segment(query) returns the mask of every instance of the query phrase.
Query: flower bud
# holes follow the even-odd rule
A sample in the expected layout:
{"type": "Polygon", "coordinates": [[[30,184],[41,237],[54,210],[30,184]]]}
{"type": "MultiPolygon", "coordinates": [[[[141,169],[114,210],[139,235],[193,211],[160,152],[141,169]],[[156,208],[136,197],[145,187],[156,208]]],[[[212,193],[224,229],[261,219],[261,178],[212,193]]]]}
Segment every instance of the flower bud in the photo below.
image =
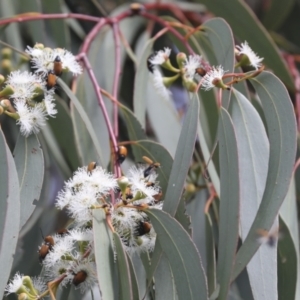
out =
{"type": "Polygon", "coordinates": [[[177,54],[176,59],[180,69],[184,68],[187,58],[186,54],[182,52],[181,52],[177,54]]]}
{"type": "Polygon", "coordinates": [[[2,58],[5,59],[11,59],[12,55],[12,50],[9,48],[3,48],[1,52],[2,58]]]}
{"type": "Polygon", "coordinates": [[[0,75],[0,85],[3,84],[4,80],[5,82],[5,77],[1,74],[0,75]]]}
{"type": "Polygon", "coordinates": [[[192,80],[188,79],[188,80],[183,77],[183,84],[186,89],[190,92],[195,93],[197,89],[197,84],[192,80]]]}
{"type": "Polygon", "coordinates": [[[27,294],[25,293],[20,293],[18,296],[18,300],[29,300],[29,298],[27,294]]]}
{"type": "Polygon", "coordinates": [[[11,61],[10,59],[3,59],[1,64],[1,68],[8,73],[12,70],[12,66],[11,61]]]}
{"type": "Polygon", "coordinates": [[[7,85],[0,93],[0,97],[7,97],[11,96],[14,92],[14,89],[9,85],[7,85]]]}
{"type": "Polygon", "coordinates": [[[129,184],[130,183],[128,178],[124,176],[121,177],[117,179],[117,183],[120,189],[122,194],[125,194],[126,192],[126,190],[129,184]]]}
{"type": "Polygon", "coordinates": [[[8,99],[4,99],[3,101],[2,99],[0,103],[2,107],[6,110],[7,110],[12,113],[15,113],[16,111],[9,100],[8,99]]]}

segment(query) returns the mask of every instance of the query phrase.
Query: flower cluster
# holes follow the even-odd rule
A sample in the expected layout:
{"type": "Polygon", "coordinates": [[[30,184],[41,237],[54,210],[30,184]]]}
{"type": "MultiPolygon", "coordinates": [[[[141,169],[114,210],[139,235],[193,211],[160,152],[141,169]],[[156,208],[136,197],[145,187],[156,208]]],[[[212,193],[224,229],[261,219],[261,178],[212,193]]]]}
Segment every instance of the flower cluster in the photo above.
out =
{"type": "Polygon", "coordinates": [[[34,73],[19,70],[11,72],[6,80],[4,88],[0,93],[0,113],[4,113],[9,116],[15,119],[20,128],[20,133],[26,137],[33,133],[38,133],[41,127],[45,125],[48,117],[55,117],[57,111],[55,108],[54,89],[56,81],[56,76],[60,76],[62,71],[69,71],[76,75],[81,73],[81,67],[76,61],[74,56],[69,51],[59,48],[55,49],[45,48],[42,44],[37,44],[34,48],[28,47],[26,51],[30,56],[33,68],[36,69],[34,73]]]}
{"type": "MultiPolygon", "coordinates": [[[[93,163],[85,167],[79,168],[65,184],[63,190],[58,194],[56,205],[57,209],[65,209],[74,221],[69,229],[65,229],[52,236],[46,236],[43,243],[39,248],[39,258],[44,268],[44,279],[48,284],[49,289],[56,291],[58,285],[65,286],[73,283],[82,293],[98,284],[96,271],[94,241],[93,236],[93,209],[103,209],[106,213],[108,226],[119,235],[125,249],[130,255],[146,251],[150,252],[154,249],[156,234],[147,215],[142,208],[153,208],[162,209],[162,193],[157,181],[157,174],[154,170],[159,166],[158,162],[146,165],[134,166],[129,170],[127,175],[116,179],[110,173],[93,163]],[[115,197],[115,202],[111,202],[111,194],[115,197]]],[[[6,287],[6,293],[18,293],[19,299],[24,292],[24,299],[41,299],[50,292],[41,279],[32,280],[31,288],[25,283],[25,279],[31,281],[30,277],[17,274],[6,287]]]]}
{"type": "MultiPolygon", "coordinates": [[[[156,235],[146,214],[139,208],[145,206],[161,209],[161,191],[156,180],[157,175],[153,167],[146,166],[132,167],[128,172],[128,177],[123,176],[117,179],[100,167],[94,164],[80,168],[74,173],[72,178],[67,181],[63,189],[58,195],[56,205],[58,209],[65,209],[74,221],[71,229],[65,230],[52,236],[45,237],[44,242],[39,249],[39,257],[44,267],[44,279],[55,292],[58,285],[65,286],[73,283],[82,293],[94,286],[97,282],[93,237],[93,222],[92,209],[105,209],[110,217],[112,227],[119,235],[126,251],[130,254],[143,251],[153,251],[156,235]],[[113,193],[117,200],[112,203],[110,198],[113,193]]],[[[44,282],[39,278],[31,281],[30,277],[17,274],[6,287],[6,293],[16,293],[25,299],[41,299],[49,293],[44,282]],[[25,280],[32,282],[31,287],[25,280]]]]}
{"type": "MultiPolygon", "coordinates": [[[[218,87],[224,89],[230,88],[225,84],[224,84],[222,79],[225,73],[223,66],[211,66],[200,56],[195,54],[188,57],[183,53],[178,53],[176,57],[178,66],[180,68],[175,68],[171,63],[169,57],[171,53],[171,48],[165,48],[162,50],[158,51],[150,56],[147,62],[149,71],[152,73],[153,85],[159,94],[165,99],[169,99],[171,94],[168,87],[181,76],[183,85],[189,92],[193,92],[197,91],[197,85],[194,81],[198,76],[202,76],[201,82],[201,88],[207,91],[214,87],[218,87]],[[161,72],[159,71],[158,66],[160,66],[177,74],[171,77],[163,77],[161,72]]],[[[256,70],[262,66],[261,62],[264,58],[260,58],[249,46],[247,42],[243,42],[240,46],[236,46],[236,58],[238,62],[236,67],[240,66],[245,67],[250,66],[256,70]]]]}

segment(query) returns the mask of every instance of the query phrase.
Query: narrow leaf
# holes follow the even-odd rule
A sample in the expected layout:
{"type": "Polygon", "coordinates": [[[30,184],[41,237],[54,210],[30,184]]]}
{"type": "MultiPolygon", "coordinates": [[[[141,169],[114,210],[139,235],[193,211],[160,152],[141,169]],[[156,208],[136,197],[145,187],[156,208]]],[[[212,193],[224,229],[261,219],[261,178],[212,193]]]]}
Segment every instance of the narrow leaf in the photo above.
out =
{"type": "Polygon", "coordinates": [[[41,192],[43,182],[44,174],[44,159],[43,154],[40,143],[36,135],[33,134],[26,138],[21,135],[19,135],[13,154],[15,162],[17,168],[18,176],[20,187],[20,197],[21,211],[20,228],[23,226],[31,215],[36,206],[34,202],[39,200],[41,192]]]}
{"type": "Polygon", "coordinates": [[[2,298],[4,291],[6,285],[11,271],[19,233],[20,215],[20,194],[17,170],[11,153],[7,145],[2,131],[0,131],[0,148],[1,152],[0,161],[1,168],[0,183],[0,220],[1,224],[0,231],[0,264],[1,268],[0,277],[0,297],[2,298]]]}
{"type": "Polygon", "coordinates": [[[95,254],[97,270],[97,274],[99,285],[101,292],[103,300],[118,299],[117,290],[117,274],[116,265],[114,262],[114,253],[113,246],[112,234],[107,225],[104,211],[101,209],[93,209],[93,228],[94,236],[95,254]]]}
{"type": "MultiPolygon", "coordinates": [[[[259,207],[265,187],[268,172],[269,150],[269,141],[262,121],[258,113],[249,101],[240,92],[233,90],[231,101],[232,118],[236,134],[238,150],[240,182],[242,183],[240,189],[241,193],[240,214],[241,237],[243,241],[246,239],[259,207]]],[[[255,299],[262,297],[276,299],[277,297],[277,278],[273,275],[277,273],[276,255],[277,257],[277,247],[260,247],[258,251],[251,260],[247,266],[248,274],[252,289],[252,293],[255,299]],[[265,273],[266,268],[270,271],[265,273]]]]}
{"type": "Polygon", "coordinates": [[[194,149],[195,142],[197,131],[199,112],[199,102],[196,96],[190,99],[190,104],[187,112],[185,116],[177,147],[173,165],[172,168],[165,198],[163,208],[164,211],[168,212],[171,216],[175,215],[180,201],[184,186],[194,149]]]}
{"type": "Polygon", "coordinates": [[[204,299],[208,299],[206,278],[203,267],[201,263],[201,259],[196,247],[188,234],[176,220],[166,213],[162,211],[154,209],[144,211],[149,217],[157,234],[157,239],[164,253],[168,258],[173,274],[179,300],[188,299],[204,299]]]}
{"type": "MultiPolygon", "coordinates": [[[[120,238],[116,232],[114,232],[113,235],[115,248],[117,256],[117,262],[119,274],[120,290],[120,294],[119,292],[120,299],[127,300],[133,299],[132,281],[136,278],[131,278],[131,275],[130,268],[126,253],[124,249],[120,238]]],[[[137,285],[135,281],[135,286],[138,286],[137,285]]]]}
{"type": "Polygon", "coordinates": [[[240,197],[238,153],[236,137],[232,121],[227,111],[221,108],[219,123],[218,137],[219,143],[220,171],[221,188],[220,211],[218,253],[219,253],[217,267],[217,279],[220,286],[219,300],[226,300],[227,298],[231,275],[233,267],[238,238],[239,218],[239,203],[240,197]]]}
{"type": "Polygon", "coordinates": [[[292,300],[296,299],[296,292],[297,274],[299,267],[296,252],[295,246],[292,238],[291,233],[285,222],[280,218],[279,228],[281,236],[278,242],[278,300],[292,300]]]}
{"type": "Polygon", "coordinates": [[[100,160],[100,165],[101,163],[101,158],[102,156],[101,151],[101,147],[99,141],[92,125],[88,116],[84,110],[82,106],[78,100],[66,84],[59,78],[58,77],[57,82],[65,92],[72,102],[76,108],[86,126],[87,129],[93,142],[98,155],[98,159],[100,160]]]}
{"type": "Polygon", "coordinates": [[[239,250],[237,256],[233,279],[237,276],[248,263],[255,253],[260,245],[256,242],[257,234],[257,229],[261,229],[270,230],[277,215],[288,189],[294,165],[296,150],[296,124],[293,106],[286,89],[277,77],[270,72],[264,72],[251,80],[251,81],[261,101],[266,121],[270,145],[270,153],[268,174],[265,191],[259,209],[249,233],[241,248],[239,250]]]}

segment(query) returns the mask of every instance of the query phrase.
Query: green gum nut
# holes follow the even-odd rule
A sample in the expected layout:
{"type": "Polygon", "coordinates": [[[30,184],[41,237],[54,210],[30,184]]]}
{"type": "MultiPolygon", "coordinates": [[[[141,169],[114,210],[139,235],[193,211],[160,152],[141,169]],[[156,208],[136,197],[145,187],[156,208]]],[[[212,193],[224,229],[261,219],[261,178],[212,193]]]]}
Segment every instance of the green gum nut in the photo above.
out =
{"type": "Polygon", "coordinates": [[[2,58],[4,59],[8,59],[10,60],[12,56],[12,50],[9,48],[3,48],[1,52],[2,58]]]}
{"type": "Polygon", "coordinates": [[[127,177],[123,176],[119,178],[118,178],[117,182],[120,189],[123,195],[126,191],[127,186],[128,188],[129,183],[129,179],[127,177]]]}
{"type": "Polygon", "coordinates": [[[189,80],[183,79],[183,84],[188,91],[192,93],[195,93],[197,90],[197,85],[193,80],[189,80]]]}
{"type": "Polygon", "coordinates": [[[11,96],[14,92],[14,89],[9,85],[7,85],[0,93],[0,97],[7,97],[11,96]]]}
{"type": "Polygon", "coordinates": [[[0,85],[4,83],[5,79],[5,78],[1,73],[0,75],[0,85]]]}
{"type": "Polygon", "coordinates": [[[185,61],[186,63],[187,58],[186,54],[182,52],[181,52],[177,54],[176,59],[180,69],[182,69],[185,65],[185,61]]]}

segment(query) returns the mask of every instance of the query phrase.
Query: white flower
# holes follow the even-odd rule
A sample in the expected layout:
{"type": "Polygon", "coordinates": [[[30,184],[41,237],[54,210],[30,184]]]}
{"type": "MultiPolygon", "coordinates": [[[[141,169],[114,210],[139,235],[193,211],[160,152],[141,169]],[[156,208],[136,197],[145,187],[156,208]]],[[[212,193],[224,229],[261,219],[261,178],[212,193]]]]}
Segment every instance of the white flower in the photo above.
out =
{"type": "Polygon", "coordinates": [[[246,41],[245,42],[240,45],[242,46],[236,46],[236,47],[239,51],[239,55],[243,54],[248,57],[250,65],[256,69],[257,70],[262,65],[261,63],[263,59],[264,58],[260,58],[250,47],[246,41]]]}
{"type": "Polygon", "coordinates": [[[69,230],[69,232],[66,238],[72,239],[72,240],[76,242],[79,241],[83,241],[92,242],[93,240],[93,231],[90,229],[78,228],[74,228],[76,229],[69,230]]]}
{"type": "Polygon", "coordinates": [[[44,109],[42,104],[38,104],[30,109],[25,103],[20,101],[16,101],[15,103],[15,107],[20,118],[17,120],[17,124],[21,126],[20,130],[22,135],[26,137],[28,137],[31,133],[35,133],[35,134],[39,132],[41,127],[45,125],[46,117],[46,113],[44,109]]]}
{"type": "Polygon", "coordinates": [[[160,50],[158,51],[147,60],[153,65],[160,65],[164,63],[164,62],[168,60],[171,52],[171,49],[167,47],[165,47],[164,50],[160,50]]]}
{"type": "Polygon", "coordinates": [[[46,93],[44,99],[45,110],[46,110],[48,116],[53,117],[57,114],[57,110],[55,108],[55,102],[54,104],[55,99],[53,98],[53,94],[51,93],[46,93]]]}
{"type": "Polygon", "coordinates": [[[32,57],[31,61],[32,61],[34,67],[38,73],[42,73],[43,75],[47,75],[49,71],[52,71],[54,67],[54,60],[58,57],[60,58],[62,65],[62,70],[69,71],[73,73],[73,75],[77,75],[82,73],[82,69],[80,65],[76,60],[72,53],[64,49],[58,48],[54,49],[48,48],[40,49],[32,48],[28,46],[26,52],[32,57]]]}
{"type": "Polygon", "coordinates": [[[206,74],[203,78],[202,84],[201,88],[207,91],[215,87],[215,81],[218,80],[220,81],[224,75],[225,72],[224,71],[222,66],[218,66],[216,67],[212,67],[212,69],[206,73],[206,74]]]}
{"type": "Polygon", "coordinates": [[[69,256],[72,257],[72,251],[74,247],[73,242],[74,241],[70,239],[65,236],[58,240],[56,242],[43,261],[43,265],[47,266],[45,267],[50,267],[69,256]]]}
{"type": "Polygon", "coordinates": [[[196,71],[197,68],[201,67],[202,63],[202,57],[198,55],[189,55],[189,58],[186,60],[185,65],[185,75],[187,78],[188,79],[193,79],[195,75],[196,71]]]}
{"type": "Polygon", "coordinates": [[[16,293],[23,287],[25,290],[25,287],[23,285],[23,281],[22,280],[24,275],[22,273],[22,275],[18,272],[17,272],[12,280],[11,279],[8,285],[7,285],[5,289],[6,295],[10,294],[11,293],[16,293]]]}
{"type": "Polygon", "coordinates": [[[168,101],[169,99],[170,101],[171,93],[166,87],[164,84],[164,79],[160,71],[154,68],[153,73],[151,73],[151,77],[152,79],[153,85],[158,94],[164,99],[168,101]]]}
{"type": "Polygon", "coordinates": [[[77,262],[74,262],[72,266],[70,268],[71,271],[74,275],[72,282],[77,287],[74,289],[80,289],[81,293],[83,293],[89,289],[98,282],[97,279],[95,262],[89,261],[89,259],[85,259],[77,262]]]}
{"type": "Polygon", "coordinates": [[[24,100],[33,98],[33,97],[37,94],[34,92],[36,88],[36,85],[41,85],[41,89],[42,88],[46,85],[45,84],[42,79],[42,78],[35,74],[27,72],[28,71],[21,72],[19,69],[18,71],[14,71],[10,73],[6,82],[6,84],[11,86],[13,88],[14,92],[11,96],[13,98],[19,100],[24,100]]]}
{"type": "Polygon", "coordinates": [[[60,277],[61,275],[65,274],[67,275],[62,281],[60,284],[61,286],[65,286],[70,282],[72,281],[74,275],[68,271],[73,261],[63,261],[61,260],[52,266],[49,266],[45,268],[45,280],[48,281],[52,281],[55,279],[60,277]]]}
{"type": "MultiPolygon", "coordinates": [[[[153,186],[146,184],[150,181],[148,180],[146,181],[144,177],[144,172],[145,168],[138,168],[134,165],[129,171],[128,179],[129,179],[131,183],[131,187],[130,188],[134,198],[135,196],[138,192],[145,195],[145,198],[134,202],[134,204],[151,203],[155,200],[154,199],[153,196],[157,194],[159,190],[158,187],[153,186]]],[[[151,177],[152,178],[150,182],[154,183],[157,176],[158,175],[154,172],[150,173],[153,174],[151,177]]]]}
{"type": "Polygon", "coordinates": [[[40,276],[32,278],[32,282],[35,289],[39,295],[46,291],[47,287],[47,285],[43,278],[42,278],[40,276]]]}

